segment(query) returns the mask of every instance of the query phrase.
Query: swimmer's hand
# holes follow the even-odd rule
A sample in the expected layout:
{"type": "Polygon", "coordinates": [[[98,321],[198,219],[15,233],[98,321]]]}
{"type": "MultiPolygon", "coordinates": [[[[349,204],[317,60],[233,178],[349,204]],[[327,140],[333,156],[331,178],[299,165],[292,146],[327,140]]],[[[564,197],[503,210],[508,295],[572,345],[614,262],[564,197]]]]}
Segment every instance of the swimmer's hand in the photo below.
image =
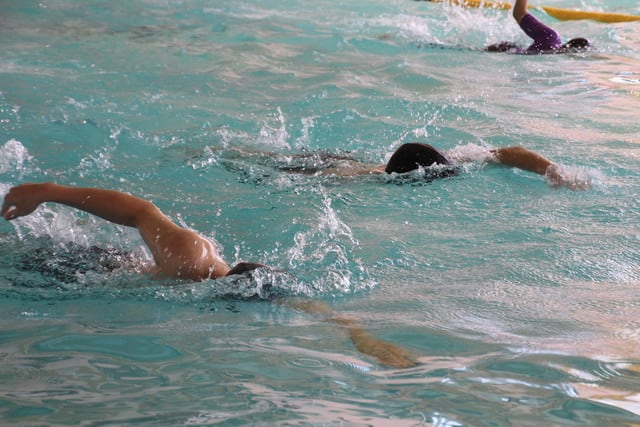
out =
{"type": "Polygon", "coordinates": [[[45,184],[24,184],[11,188],[5,196],[1,211],[2,217],[7,220],[12,220],[22,216],[28,215],[34,211],[42,202],[41,194],[42,195],[45,184]]]}
{"type": "Polygon", "coordinates": [[[349,335],[352,341],[358,350],[363,353],[375,357],[380,363],[384,365],[402,369],[412,367],[416,365],[411,354],[405,349],[394,344],[373,337],[367,332],[361,328],[352,326],[349,330],[349,335]]]}
{"type": "Polygon", "coordinates": [[[565,187],[575,191],[585,190],[591,187],[590,180],[580,179],[572,174],[560,165],[552,164],[547,167],[544,175],[549,184],[553,187],[565,187]]]}

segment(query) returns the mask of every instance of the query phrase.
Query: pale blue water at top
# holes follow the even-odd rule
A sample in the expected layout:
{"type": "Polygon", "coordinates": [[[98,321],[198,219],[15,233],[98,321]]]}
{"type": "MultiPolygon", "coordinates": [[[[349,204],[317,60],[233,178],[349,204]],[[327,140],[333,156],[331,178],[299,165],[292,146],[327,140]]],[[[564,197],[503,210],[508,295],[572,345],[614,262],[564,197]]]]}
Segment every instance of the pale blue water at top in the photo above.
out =
{"type": "MultiPolygon", "coordinates": [[[[483,53],[484,45],[504,40],[529,43],[506,11],[462,9],[428,2],[371,0],[366,2],[309,1],[26,1],[3,1],[0,22],[0,187],[4,194],[12,184],[36,181],[114,188],[150,199],[175,221],[213,238],[227,262],[259,261],[280,271],[254,280],[183,283],[154,279],[135,270],[151,260],[136,232],[58,205],[46,203],[30,216],[0,226],[0,425],[310,425],[567,426],[640,424],[640,213],[639,194],[640,23],[559,22],[539,11],[533,12],[567,38],[585,36],[595,47],[584,54],[531,56],[483,53]],[[408,141],[428,142],[456,157],[468,157],[459,176],[428,182],[415,175],[348,178],[292,174],[281,169],[299,162],[293,155],[323,150],[382,165],[398,145],[408,141]],[[326,303],[342,315],[358,319],[373,336],[409,349],[419,363],[410,369],[392,369],[359,352],[339,325],[279,303],[295,297],[326,303]],[[542,176],[481,162],[487,148],[520,144],[560,163],[571,180],[590,187],[583,192],[553,187],[542,176]],[[130,254],[123,263],[103,250],[130,254]]],[[[638,2],[548,0],[542,5],[640,15],[638,2]]]]}

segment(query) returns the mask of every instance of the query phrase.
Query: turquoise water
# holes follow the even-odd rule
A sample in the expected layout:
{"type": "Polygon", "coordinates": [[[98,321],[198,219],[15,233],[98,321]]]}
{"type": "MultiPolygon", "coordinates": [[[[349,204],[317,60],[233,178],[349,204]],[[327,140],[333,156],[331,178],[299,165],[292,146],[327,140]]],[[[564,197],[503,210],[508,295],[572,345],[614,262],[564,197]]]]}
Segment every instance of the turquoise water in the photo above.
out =
{"type": "MultiPolygon", "coordinates": [[[[268,283],[215,281],[192,284],[155,280],[135,270],[150,259],[137,233],[55,204],[42,205],[32,216],[0,225],[0,424],[5,425],[310,425],[565,426],[640,425],[640,219],[639,188],[640,28],[637,22],[611,25],[587,21],[560,22],[534,11],[566,37],[587,36],[595,46],[590,53],[561,56],[519,56],[482,53],[482,46],[503,40],[527,42],[506,11],[460,9],[426,2],[373,0],[366,2],[142,1],[119,2],[58,0],[3,2],[0,31],[0,191],[22,182],[45,181],[113,188],[149,198],[178,223],[196,229],[216,241],[227,262],[260,261],[281,270],[268,283]],[[585,192],[553,187],[540,176],[472,160],[457,177],[428,182],[415,178],[306,176],[281,171],[294,154],[323,150],[348,154],[365,163],[383,163],[401,142],[426,141],[451,154],[479,159],[482,148],[522,145],[562,164],[573,180],[591,185],[585,192]],[[268,293],[326,303],[339,313],[358,319],[372,335],[408,349],[420,363],[409,369],[392,369],[359,352],[341,327],[268,298],[268,293]],[[95,246],[131,253],[129,260],[112,271],[91,261],[95,246]]],[[[640,14],[640,7],[632,0],[576,2],[548,0],[543,5],[640,14]]]]}

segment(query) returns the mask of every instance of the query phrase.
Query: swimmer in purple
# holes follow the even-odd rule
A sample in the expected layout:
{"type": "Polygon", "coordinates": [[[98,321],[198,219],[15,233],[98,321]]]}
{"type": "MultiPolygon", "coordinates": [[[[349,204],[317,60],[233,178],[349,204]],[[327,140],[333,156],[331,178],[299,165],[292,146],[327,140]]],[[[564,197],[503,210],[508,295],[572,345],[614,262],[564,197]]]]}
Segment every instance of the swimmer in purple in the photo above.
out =
{"type": "Polygon", "coordinates": [[[589,41],[584,38],[574,38],[563,44],[559,35],[555,30],[541,22],[528,12],[528,0],[516,0],[513,10],[513,16],[516,21],[524,32],[535,41],[529,47],[525,49],[513,43],[507,42],[502,42],[488,46],[485,50],[491,52],[503,52],[523,54],[563,53],[579,51],[587,49],[590,45],[589,41]]]}

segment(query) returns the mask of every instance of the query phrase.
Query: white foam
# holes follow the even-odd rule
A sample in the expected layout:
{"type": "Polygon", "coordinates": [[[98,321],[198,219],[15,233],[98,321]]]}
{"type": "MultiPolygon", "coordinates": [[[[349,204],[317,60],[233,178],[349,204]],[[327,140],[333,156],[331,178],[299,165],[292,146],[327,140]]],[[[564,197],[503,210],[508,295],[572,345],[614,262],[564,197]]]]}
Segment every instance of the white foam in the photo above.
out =
{"type": "Polygon", "coordinates": [[[590,168],[558,164],[550,166],[545,176],[545,178],[549,184],[554,187],[563,186],[575,190],[585,190],[592,187],[595,182],[603,182],[603,175],[597,170],[590,168]]]}
{"type": "Polygon", "coordinates": [[[347,293],[355,291],[356,285],[359,289],[373,286],[370,280],[355,279],[353,271],[365,271],[359,260],[354,259],[349,249],[358,244],[354,237],[350,228],[340,218],[337,211],[331,205],[333,201],[324,194],[324,206],[322,211],[308,230],[295,233],[294,244],[288,251],[289,264],[294,269],[298,269],[301,265],[310,263],[321,265],[314,268],[319,268],[324,272],[321,276],[314,279],[314,288],[321,292],[336,291],[340,293],[347,293]]]}
{"type": "Polygon", "coordinates": [[[0,151],[0,173],[8,173],[13,171],[24,172],[28,165],[33,160],[33,156],[30,155],[28,151],[21,142],[15,139],[11,139],[5,143],[0,151]]]}
{"type": "Polygon", "coordinates": [[[493,160],[495,156],[491,152],[491,147],[471,143],[464,145],[455,147],[447,152],[447,158],[454,163],[477,162],[485,163],[493,160]]]}
{"type": "Polygon", "coordinates": [[[291,148],[287,142],[289,135],[286,129],[286,121],[283,112],[279,106],[277,109],[277,117],[273,120],[275,124],[265,122],[261,128],[258,142],[271,146],[289,149],[291,148]]]}

